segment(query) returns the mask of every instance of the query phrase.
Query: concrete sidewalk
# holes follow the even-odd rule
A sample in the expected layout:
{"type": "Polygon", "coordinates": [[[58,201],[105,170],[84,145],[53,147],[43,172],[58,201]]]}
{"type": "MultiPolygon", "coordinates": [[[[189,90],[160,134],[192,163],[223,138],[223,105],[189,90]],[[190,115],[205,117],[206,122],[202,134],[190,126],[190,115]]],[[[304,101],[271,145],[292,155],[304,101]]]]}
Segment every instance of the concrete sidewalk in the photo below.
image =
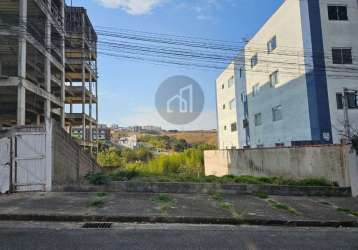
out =
{"type": "Polygon", "coordinates": [[[206,195],[180,194],[121,193],[85,193],[23,193],[0,196],[0,220],[64,221],[101,221],[124,222],[152,222],[175,223],[197,223],[230,224],[271,225],[317,226],[358,226],[358,199],[354,198],[294,197],[280,196],[260,197],[249,195],[222,195],[218,194],[206,195]]]}

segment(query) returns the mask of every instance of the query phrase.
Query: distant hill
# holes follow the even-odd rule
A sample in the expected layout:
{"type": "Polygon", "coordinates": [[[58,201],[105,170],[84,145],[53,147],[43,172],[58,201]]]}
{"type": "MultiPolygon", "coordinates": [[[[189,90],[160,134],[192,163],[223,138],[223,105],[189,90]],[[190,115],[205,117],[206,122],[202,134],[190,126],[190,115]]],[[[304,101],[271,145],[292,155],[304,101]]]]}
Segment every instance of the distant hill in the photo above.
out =
{"type": "Polygon", "coordinates": [[[178,139],[182,139],[186,140],[189,144],[204,143],[217,146],[217,132],[215,131],[179,131],[177,132],[162,132],[163,135],[174,137],[178,139]]]}
{"type": "MultiPolygon", "coordinates": [[[[174,137],[179,140],[184,139],[187,143],[191,144],[204,143],[215,146],[217,146],[217,132],[213,130],[214,131],[179,131],[175,132],[163,131],[159,135],[164,135],[172,137],[174,137]]],[[[113,130],[112,135],[112,139],[113,141],[117,141],[120,137],[128,136],[137,135],[138,139],[142,135],[147,133],[135,132],[114,132],[113,130]]]]}

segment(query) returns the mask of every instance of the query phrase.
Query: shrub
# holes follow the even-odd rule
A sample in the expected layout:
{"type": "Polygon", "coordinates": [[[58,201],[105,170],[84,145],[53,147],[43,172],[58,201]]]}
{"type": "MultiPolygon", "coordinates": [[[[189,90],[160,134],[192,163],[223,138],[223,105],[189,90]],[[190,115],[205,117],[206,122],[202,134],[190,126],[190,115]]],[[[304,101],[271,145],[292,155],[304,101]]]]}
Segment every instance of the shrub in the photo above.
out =
{"type": "Polygon", "coordinates": [[[260,198],[263,199],[267,199],[269,197],[267,193],[265,192],[257,192],[255,195],[260,198]]]}
{"type": "Polygon", "coordinates": [[[113,148],[110,149],[105,151],[100,152],[97,157],[97,161],[101,166],[108,167],[121,167],[123,166],[123,162],[118,151],[117,151],[113,148]]]}
{"type": "Polygon", "coordinates": [[[125,181],[130,180],[140,175],[139,174],[137,171],[133,170],[117,170],[110,174],[111,179],[114,181],[125,181]]]}
{"type": "Polygon", "coordinates": [[[90,184],[95,185],[104,185],[109,184],[110,180],[109,176],[101,172],[97,172],[99,173],[90,173],[86,175],[86,179],[88,180],[90,184]]]}

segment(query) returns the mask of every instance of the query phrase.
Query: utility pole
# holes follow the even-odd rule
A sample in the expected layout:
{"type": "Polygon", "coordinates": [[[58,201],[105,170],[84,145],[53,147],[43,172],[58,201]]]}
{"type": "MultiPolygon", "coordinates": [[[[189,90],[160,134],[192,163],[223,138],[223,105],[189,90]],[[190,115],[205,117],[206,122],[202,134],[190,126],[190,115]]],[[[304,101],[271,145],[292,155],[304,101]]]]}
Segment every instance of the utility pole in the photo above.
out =
{"type": "Polygon", "coordinates": [[[344,123],[345,135],[347,139],[348,142],[351,142],[351,133],[349,117],[349,112],[348,114],[349,106],[349,95],[355,95],[356,99],[356,105],[358,105],[357,100],[357,90],[347,89],[349,88],[343,88],[343,95],[342,102],[343,100],[344,118],[344,123]]]}
{"type": "Polygon", "coordinates": [[[348,142],[350,142],[351,137],[350,130],[349,113],[348,114],[349,106],[349,101],[348,90],[349,89],[345,88],[343,90],[343,96],[342,101],[343,99],[344,117],[344,125],[345,135],[348,142]]]}

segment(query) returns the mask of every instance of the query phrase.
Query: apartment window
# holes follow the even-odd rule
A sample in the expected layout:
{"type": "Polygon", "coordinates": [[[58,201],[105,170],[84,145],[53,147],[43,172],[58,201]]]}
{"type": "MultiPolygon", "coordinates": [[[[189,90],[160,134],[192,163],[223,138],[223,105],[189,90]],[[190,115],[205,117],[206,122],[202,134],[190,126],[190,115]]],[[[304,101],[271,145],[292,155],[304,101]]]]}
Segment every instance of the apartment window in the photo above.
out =
{"type": "Polygon", "coordinates": [[[275,146],[278,147],[284,147],[286,145],[283,143],[275,143],[275,146]]]}
{"type": "Polygon", "coordinates": [[[255,54],[251,59],[251,68],[255,67],[258,63],[258,54],[255,54]]]}
{"type": "Polygon", "coordinates": [[[275,35],[267,44],[268,53],[272,53],[277,47],[277,39],[275,35]]]}
{"type": "Polygon", "coordinates": [[[280,105],[278,106],[277,106],[273,108],[272,107],[272,111],[273,121],[276,122],[274,121],[278,121],[282,120],[283,116],[282,118],[282,106],[280,105]]]}
{"type": "Polygon", "coordinates": [[[255,114],[254,118],[254,122],[256,127],[259,126],[263,125],[262,124],[262,114],[260,113],[256,114],[255,114]]]}
{"type": "Polygon", "coordinates": [[[226,105],[224,103],[223,105],[223,110],[225,110],[226,109],[226,105]]]}
{"type": "Polygon", "coordinates": [[[231,132],[236,132],[237,130],[237,123],[232,123],[231,126],[231,132]]]}
{"type": "Polygon", "coordinates": [[[225,124],[224,129],[225,132],[227,130],[227,126],[225,124]]]}
{"type": "Polygon", "coordinates": [[[229,106],[230,110],[234,109],[236,105],[236,101],[235,98],[233,99],[229,102],[229,106]]]}
{"type": "MultiPolygon", "coordinates": [[[[348,108],[351,109],[358,109],[358,96],[356,94],[352,93],[347,93],[348,97],[348,108]]],[[[343,95],[342,93],[338,93],[336,94],[337,104],[337,109],[343,109],[344,107],[343,99],[343,95]]]]}
{"type": "Polygon", "coordinates": [[[222,85],[222,89],[224,89],[225,85],[223,83],[222,85]]]}
{"type": "Polygon", "coordinates": [[[243,72],[242,66],[239,71],[240,78],[242,78],[242,70],[243,72]]]}
{"type": "Polygon", "coordinates": [[[328,12],[329,20],[338,21],[347,21],[348,19],[348,15],[347,6],[338,5],[338,6],[331,5],[329,6],[328,7],[328,12]]]}
{"type": "Polygon", "coordinates": [[[244,93],[245,92],[241,93],[241,100],[244,104],[246,102],[246,98],[247,98],[246,94],[244,93]]]}
{"type": "Polygon", "coordinates": [[[276,71],[270,75],[270,85],[271,87],[275,87],[278,83],[278,71],[276,71]]]}
{"type": "Polygon", "coordinates": [[[233,76],[229,78],[228,83],[228,88],[232,87],[234,84],[234,77],[233,76]]]}
{"type": "Polygon", "coordinates": [[[332,54],[333,64],[353,64],[352,55],[352,49],[350,48],[333,48],[332,50],[332,54]]]}
{"type": "Polygon", "coordinates": [[[260,86],[261,85],[257,84],[253,86],[252,95],[253,97],[257,96],[259,92],[260,86]]]}
{"type": "Polygon", "coordinates": [[[249,127],[249,123],[248,119],[244,119],[243,122],[243,128],[248,128],[249,127]]]}

